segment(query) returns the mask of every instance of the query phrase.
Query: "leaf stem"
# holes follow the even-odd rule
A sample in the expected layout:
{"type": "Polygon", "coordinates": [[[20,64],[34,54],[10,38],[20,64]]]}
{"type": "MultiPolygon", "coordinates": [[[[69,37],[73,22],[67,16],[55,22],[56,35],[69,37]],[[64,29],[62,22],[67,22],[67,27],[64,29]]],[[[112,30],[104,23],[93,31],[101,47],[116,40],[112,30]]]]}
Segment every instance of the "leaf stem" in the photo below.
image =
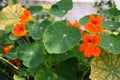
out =
{"type": "Polygon", "coordinates": [[[9,64],[10,65],[14,68],[18,70],[19,68],[14,65],[7,60],[2,57],[0,57],[0,60],[2,60],[9,64]]]}

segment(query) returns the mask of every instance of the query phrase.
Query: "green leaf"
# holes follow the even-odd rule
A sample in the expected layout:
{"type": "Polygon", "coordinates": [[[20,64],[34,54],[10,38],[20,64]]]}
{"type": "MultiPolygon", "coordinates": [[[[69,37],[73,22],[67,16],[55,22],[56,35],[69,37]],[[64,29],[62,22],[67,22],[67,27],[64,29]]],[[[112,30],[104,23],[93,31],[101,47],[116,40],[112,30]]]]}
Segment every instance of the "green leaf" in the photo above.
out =
{"type": "Polygon", "coordinates": [[[65,80],[65,79],[58,77],[52,70],[48,69],[42,69],[38,72],[39,73],[35,75],[35,80],[65,80]]]}
{"type": "Polygon", "coordinates": [[[7,58],[12,59],[16,59],[17,57],[17,53],[14,47],[9,53],[5,55],[7,58]]]}
{"type": "Polygon", "coordinates": [[[30,6],[30,8],[28,8],[31,12],[33,16],[35,16],[39,14],[40,14],[41,10],[42,12],[43,7],[41,6],[30,6]]]}
{"type": "Polygon", "coordinates": [[[68,11],[72,9],[73,5],[72,0],[62,0],[53,5],[52,6],[50,10],[50,12],[54,15],[62,17],[63,16],[66,14],[67,14],[68,11]],[[67,2],[67,6],[66,4],[67,2]]]}
{"type": "Polygon", "coordinates": [[[111,8],[109,9],[101,10],[100,12],[106,16],[112,18],[120,18],[120,10],[119,10],[116,8],[111,8]]]}
{"type": "Polygon", "coordinates": [[[53,53],[58,54],[63,53],[67,51],[73,47],[79,42],[81,37],[79,29],[78,29],[74,27],[67,26],[65,22],[64,21],[62,22],[56,22],[48,27],[45,32],[43,38],[44,45],[47,51],[52,54],[53,53]]]}
{"type": "Polygon", "coordinates": [[[40,43],[32,43],[30,44],[24,44],[17,47],[17,50],[18,54],[17,54],[19,59],[23,60],[23,64],[28,67],[35,67],[39,65],[41,61],[43,53],[42,47],[38,44],[40,43]]]}
{"type": "Polygon", "coordinates": [[[13,76],[14,80],[24,80],[26,79],[17,75],[15,75],[13,76]]]}
{"type": "Polygon", "coordinates": [[[60,63],[59,64],[57,68],[56,69],[57,74],[60,74],[58,75],[66,79],[67,80],[77,80],[77,73],[78,69],[77,62],[78,64],[77,58],[71,58],[67,60],[60,63]]]}
{"type": "Polygon", "coordinates": [[[82,25],[84,25],[88,23],[89,15],[85,16],[79,20],[79,23],[82,25]]]}
{"type": "Polygon", "coordinates": [[[3,30],[7,27],[9,27],[14,24],[19,22],[19,16],[25,9],[23,7],[22,8],[20,4],[16,4],[14,5],[8,5],[7,7],[3,8],[3,9],[0,13],[0,30],[3,30]]]}
{"type": "Polygon", "coordinates": [[[107,50],[112,53],[115,54],[120,54],[120,38],[119,40],[118,36],[114,35],[108,35],[106,36],[102,36],[102,41],[100,43],[100,47],[107,50]]]}
{"type": "Polygon", "coordinates": [[[120,26],[120,22],[107,21],[105,21],[102,23],[102,27],[105,29],[110,30],[117,30],[120,26]]]}
{"type": "Polygon", "coordinates": [[[100,57],[94,58],[91,63],[91,75],[90,76],[91,80],[120,80],[120,74],[119,76],[120,72],[120,55],[116,55],[109,53],[103,53],[100,57]]]}
{"type": "Polygon", "coordinates": [[[29,30],[29,34],[33,39],[38,40],[42,38],[44,32],[48,26],[49,24],[50,26],[51,22],[47,20],[45,20],[40,23],[33,24],[33,25],[29,27],[28,32],[29,30]]]}
{"type": "Polygon", "coordinates": [[[44,63],[48,61],[49,62],[60,62],[68,59],[72,57],[76,57],[75,56],[72,52],[71,50],[71,52],[69,51],[64,54],[48,54],[48,53],[44,55],[43,63],[44,61],[44,63]]]}

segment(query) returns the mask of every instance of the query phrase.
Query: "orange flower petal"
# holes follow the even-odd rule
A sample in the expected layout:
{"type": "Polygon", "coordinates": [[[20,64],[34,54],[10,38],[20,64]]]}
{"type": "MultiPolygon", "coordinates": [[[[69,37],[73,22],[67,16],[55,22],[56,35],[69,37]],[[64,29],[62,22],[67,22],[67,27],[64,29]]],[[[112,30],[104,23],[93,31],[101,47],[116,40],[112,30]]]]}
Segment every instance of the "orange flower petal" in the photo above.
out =
{"type": "Polygon", "coordinates": [[[100,16],[95,17],[95,16],[91,14],[89,18],[89,23],[96,24],[101,24],[103,22],[103,18],[100,16]]]}
{"type": "Polygon", "coordinates": [[[7,46],[3,47],[3,50],[4,54],[8,54],[14,45],[9,45],[11,46],[7,46]]]}
{"type": "Polygon", "coordinates": [[[31,12],[28,10],[24,10],[24,12],[23,13],[19,15],[20,21],[20,22],[24,23],[25,22],[29,22],[27,21],[31,20],[31,12]]]}
{"type": "Polygon", "coordinates": [[[83,35],[82,39],[84,43],[89,43],[91,40],[91,36],[88,34],[84,34],[86,35],[83,35]]]}
{"type": "Polygon", "coordinates": [[[84,51],[88,45],[89,44],[85,43],[81,45],[78,49],[80,52],[84,51]]]}
{"type": "Polygon", "coordinates": [[[17,37],[24,36],[27,34],[27,29],[26,31],[25,26],[22,22],[21,24],[17,24],[14,28],[14,30],[12,32],[13,35],[17,37]]]}
{"type": "Polygon", "coordinates": [[[92,56],[93,51],[92,46],[91,48],[90,46],[86,48],[84,52],[84,56],[89,58],[90,57],[92,56]]]}
{"type": "Polygon", "coordinates": [[[95,36],[93,36],[92,40],[94,44],[99,43],[101,41],[101,37],[97,35],[95,36]]]}
{"type": "Polygon", "coordinates": [[[86,24],[85,27],[86,30],[88,30],[88,32],[92,34],[96,34],[97,33],[96,26],[93,24],[86,24]]]}
{"type": "Polygon", "coordinates": [[[93,51],[92,55],[95,57],[101,56],[100,55],[101,51],[99,47],[95,46],[93,47],[93,51]]]}
{"type": "Polygon", "coordinates": [[[99,25],[96,25],[96,30],[101,33],[103,32],[103,28],[99,25]]]}
{"type": "Polygon", "coordinates": [[[89,18],[89,23],[94,23],[95,22],[95,18],[93,14],[91,14],[89,18]]]}
{"type": "Polygon", "coordinates": [[[76,21],[72,24],[69,20],[67,23],[68,26],[73,26],[79,29],[80,29],[80,26],[77,20],[74,20],[76,21]]]}
{"type": "Polygon", "coordinates": [[[103,22],[103,18],[101,16],[97,16],[96,18],[96,22],[97,24],[101,24],[103,22]]]}

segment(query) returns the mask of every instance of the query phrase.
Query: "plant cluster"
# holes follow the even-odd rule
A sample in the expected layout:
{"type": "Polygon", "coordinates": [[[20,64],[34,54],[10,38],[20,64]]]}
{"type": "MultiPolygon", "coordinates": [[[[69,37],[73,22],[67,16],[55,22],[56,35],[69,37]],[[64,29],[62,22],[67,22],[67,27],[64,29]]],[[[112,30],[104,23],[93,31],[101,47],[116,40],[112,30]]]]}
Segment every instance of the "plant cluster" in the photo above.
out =
{"type": "Polygon", "coordinates": [[[120,80],[120,62],[119,64],[120,58],[120,36],[119,32],[120,24],[119,20],[120,18],[120,12],[116,7],[99,11],[105,16],[116,20],[112,21],[108,19],[104,19],[101,15],[95,14],[86,15],[78,21],[79,20],[75,20],[74,23],[71,22],[66,19],[57,21],[53,18],[58,17],[64,17],[68,12],[68,11],[72,10],[73,4],[72,0],[61,0],[51,6],[50,9],[46,9],[40,5],[36,6],[31,6],[28,8],[23,7],[19,4],[9,5],[3,8],[0,12],[0,60],[2,65],[0,70],[6,77],[7,75],[7,80],[120,80]],[[10,72],[4,67],[7,66],[10,72]],[[80,27],[84,25],[84,30],[80,27]]]}

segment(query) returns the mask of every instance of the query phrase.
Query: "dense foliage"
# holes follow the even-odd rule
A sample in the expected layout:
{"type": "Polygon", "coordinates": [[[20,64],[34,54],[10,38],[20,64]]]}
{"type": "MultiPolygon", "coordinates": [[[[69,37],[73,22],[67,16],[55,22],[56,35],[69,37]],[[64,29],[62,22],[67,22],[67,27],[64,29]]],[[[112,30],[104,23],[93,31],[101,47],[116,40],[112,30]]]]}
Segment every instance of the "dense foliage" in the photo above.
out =
{"type": "Polygon", "coordinates": [[[0,12],[0,65],[0,78],[4,80],[120,80],[120,63],[119,65],[120,57],[120,36],[119,32],[120,24],[119,20],[120,18],[120,12],[117,8],[113,7],[109,9],[103,9],[99,12],[103,15],[93,14],[87,15],[79,20],[75,20],[74,23],[71,22],[66,19],[57,21],[54,19],[57,17],[64,17],[71,9],[72,11],[73,4],[72,0],[62,0],[52,5],[49,9],[40,5],[36,6],[31,6],[28,8],[24,7],[19,4],[6,5],[0,12]],[[84,25],[84,29],[80,27],[84,25]]]}

